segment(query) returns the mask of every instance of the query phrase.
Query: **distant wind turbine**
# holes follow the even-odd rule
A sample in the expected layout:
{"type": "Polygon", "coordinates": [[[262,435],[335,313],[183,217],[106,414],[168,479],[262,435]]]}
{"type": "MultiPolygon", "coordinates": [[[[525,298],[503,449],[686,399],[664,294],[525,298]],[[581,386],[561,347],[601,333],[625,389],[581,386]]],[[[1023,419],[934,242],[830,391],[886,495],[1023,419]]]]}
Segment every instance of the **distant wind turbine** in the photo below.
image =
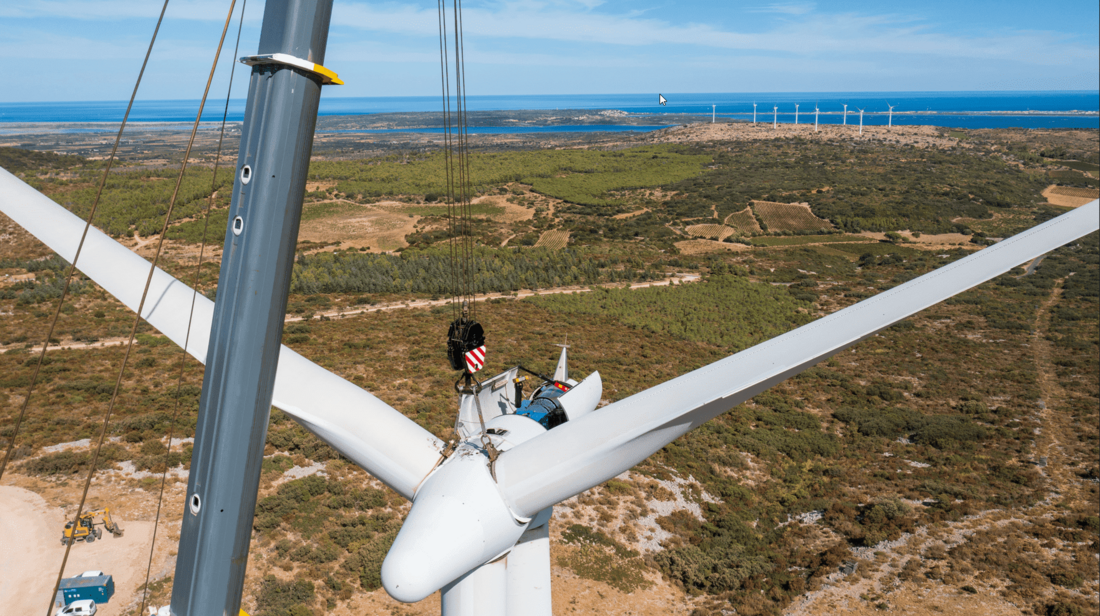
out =
{"type": "Polygon", "coordinates": [[[846,125],[847,114],[847,110],[848,104],[844,104],[843,123],[843,125],[846,125]]]}
{"type": "Polygon", "coordinates": [[[753,121],[754,126],[757,122],[757,103],[754,102],[753,105],[754,110],[753,121]]]}
{"type": "Polygon", "coordinates": [[[862,135],[863,121],[863,117],[864,109],[860,108],[862,109],[859,109],[860,113],[860,115],[859,134],[862,135]]]}
{"type": "Polygon", "coordinates": [[[888,128],[893,126],[892,125],[892,111],[894,107],[890,105],[887,100],[887,103],[889,111],[888,124],[888,128]]]}
{"type": "Polygon", "coordinates": [[[818,124],[819,108],[817,104],[815,103],[815,125],[814,131],[818,133],[818,124]]]}
{"type": "Polygon", "coordinates": [[[712,123],[715,123],[716,111],[716,105],[712,105],[712,123]]]}
{"type": "Polygon", "coordinates": [[[795,104],[796,111],[795,116],[795,120],[794,125],[798,125],[798,117],[799,104],[795,104]]]}
{"type": "Polygon", "coordinates": [[[777,111],[778,107],[777,105],[773,107],[773,129],[777,129],[777,111]]]}

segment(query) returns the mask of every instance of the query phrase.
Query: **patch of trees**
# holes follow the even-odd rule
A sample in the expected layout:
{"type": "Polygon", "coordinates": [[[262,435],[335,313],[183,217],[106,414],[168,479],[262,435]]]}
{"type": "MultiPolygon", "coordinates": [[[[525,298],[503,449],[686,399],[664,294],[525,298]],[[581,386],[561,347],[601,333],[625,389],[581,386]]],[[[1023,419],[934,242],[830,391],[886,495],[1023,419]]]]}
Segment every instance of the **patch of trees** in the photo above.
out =
{"type": "Polygon", "coordinates": [[[930,445],[939,449],[950,449],[963,443],[983,440],[986,436],[986,429],[972,421],[969,417],[961,415],[929,415],[903,408],[841,408],[833,413],[834,417],[856,429],[863,436],[893,439],[900,437],[907,437],[914,443],[930,445]]]}
{"type": "MultiPolygon", "coordinates": [[[[358,253],[327,253],[299,256],[292,272],[291,293],[313,294],[320,293],[411,293],[447,296],[453,292],[453,275],[450,256],[440,251],[407,251],[397,255],[358,253]]],[[[661,277],[661,273],[621,266],[618,258],[599,259],[581,250],[515,249],[476,250],[471,263],[471,286],[474,293],[500,292],[613,282],[642,281],[661,277]]]]}
{"type": "MultiPolygon", "coordinates": [[[[178,170],[160,170],[122,171],[110,175],[104,188],[93,224],[113,237],[129,236],[136,232],[143,237],[161,232],[178,176],[178,170]]],[[[212,187],[219,193],[214,207],[224,207],[229,204],[234,175],[223,170],[218,175],[216,184],[213,183],[213,170],[199,167],[190,167],[184,177],[173,211],[172,221],[177,222],[201,216],[208,203],[212,187]]],[[[39,188],[82,219],[87,217],[95,200],[98,189],[98,172],[87,173],[81,182],[60,181],[44,183],[39,188]]],[[[215,227],[215,236],[224,235],[225,224],[219,229],[215,227]]]]}
{"type": "Polygon", "coordinates": [[[13,147],[0,147],[0,166],[13,174],[30,171],[40,171],[63,169],[68,169],[75,166],[82,165],[86,162],[84,158],[74,155],[61,155],[50,152],[42,152],[13,147]]]}

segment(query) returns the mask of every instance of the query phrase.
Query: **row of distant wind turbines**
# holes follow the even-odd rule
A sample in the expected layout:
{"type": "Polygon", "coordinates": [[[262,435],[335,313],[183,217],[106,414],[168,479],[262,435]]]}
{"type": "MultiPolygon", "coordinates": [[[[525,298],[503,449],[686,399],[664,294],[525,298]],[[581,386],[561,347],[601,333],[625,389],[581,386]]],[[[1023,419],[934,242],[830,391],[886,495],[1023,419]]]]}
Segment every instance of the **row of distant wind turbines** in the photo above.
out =
{"type": "MultiPolygon", "coordinates": [[[[818,119],[820,111],[819,107],[815,104],[814,115],[814,131],[818,132],[819,123],[818,119]]],[[[777,129],[778,125],[777,121],[778,105],[773,105],[773,128],[777,129]]],[[[890,105],[887,101],[888,113],[888,128],[892,126],[892,112],[895,106],[890,105]]],[[[848,104],[843,104],[843,116],[842,125],[847,125],[848,109],[848,104]]],[[[862,135],[864,109],[860,107],[859,112],[860,121],[859,126],[859,134],[862,135]]],[[[757,124],[757,103],[753,103],[753,124],[757,124]]],[[[799,114],[799,104],[795,104],[795,119],[794,124],[798,126],[799,114]]],[[[715,114],[716,106],[712,104],[712,124],[715,120],[715,114]]]]}

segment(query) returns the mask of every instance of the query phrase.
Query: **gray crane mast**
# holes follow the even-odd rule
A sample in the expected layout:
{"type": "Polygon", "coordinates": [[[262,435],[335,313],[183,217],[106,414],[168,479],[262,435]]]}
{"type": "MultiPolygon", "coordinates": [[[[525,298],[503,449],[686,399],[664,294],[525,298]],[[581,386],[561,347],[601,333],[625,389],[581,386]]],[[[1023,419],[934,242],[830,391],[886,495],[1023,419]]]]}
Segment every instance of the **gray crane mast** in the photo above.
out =
{"type": "MultiPolygon", "coordinates": [[[[175,616],[235,616],[239,613],[293,261],[321,90],[321,80],[314,74],[287,64],[270,63],[253,65],[243,127],[202,390],[170,609],[175,616]]],[[[266,0],[258,54],[284,54],[319,65],[323,64],[333,0],[266,0]]]]}

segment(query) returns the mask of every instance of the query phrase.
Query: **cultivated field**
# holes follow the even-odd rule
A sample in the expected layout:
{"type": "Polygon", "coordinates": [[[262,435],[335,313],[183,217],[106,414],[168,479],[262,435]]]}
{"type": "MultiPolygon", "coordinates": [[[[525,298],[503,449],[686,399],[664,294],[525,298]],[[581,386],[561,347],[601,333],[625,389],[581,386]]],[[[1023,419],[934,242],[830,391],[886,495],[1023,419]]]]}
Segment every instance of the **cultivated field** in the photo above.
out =
{"type": "Polygon", "coordinates": [[[761,201],[754,201],[752,205],[754,211],[770,232],[788,232],[799,233],[820,231],[834,228],[829,222],[814,215],[808,205],[795,203],[781,203],[761,201]]]}
{"type": "Polygon", "coordinates": [[[762,231],[750,207],[747,207],[743,210],[732,213],[726,217],[724,223],[742,234],[756,234],[762,231]]]}
{"type": "Polygon", "coordinates": [[[562,231],[547,231],[542,234],[536,243],[535,247],[554,249],[561,249],[566,247],[570,235],[569,231],[562,231]]]}
{"type": "Polygon", "coordinates": [[[1100,189],[1088,188],[1069,187],[1053,185],[1044,190],[1043,194],[1049,202],[1053,205],[1065,207],[1078,207],[1094,200],[1100,198],[1100,189]]]}
{"type": "Polygon", "coordinates": [[[685,231],[692,236],[710,239],[723,240],[736,232],[733,228],[719,224],[699,224],[686,227],[685,231]]]}

